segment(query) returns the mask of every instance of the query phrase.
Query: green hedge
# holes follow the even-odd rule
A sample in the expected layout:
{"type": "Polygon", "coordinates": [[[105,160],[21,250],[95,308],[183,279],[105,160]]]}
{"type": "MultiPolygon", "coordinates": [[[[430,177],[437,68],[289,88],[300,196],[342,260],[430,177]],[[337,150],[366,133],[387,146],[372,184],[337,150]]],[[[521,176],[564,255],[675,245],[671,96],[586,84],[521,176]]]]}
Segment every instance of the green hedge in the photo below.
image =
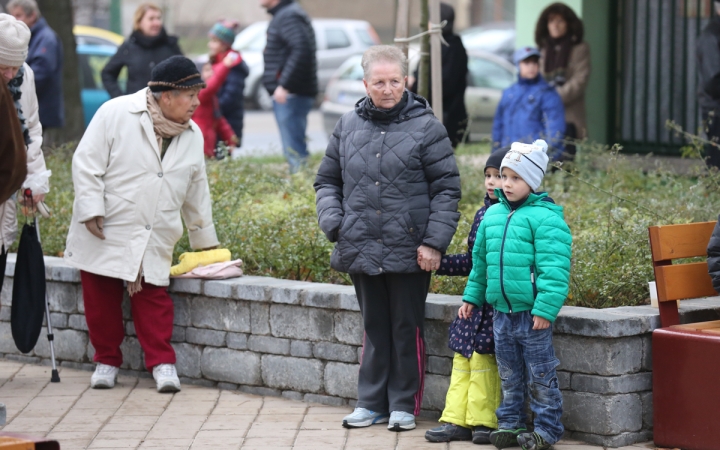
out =
{"type": "MultiPolygon", "coordinates": [[[[646,228],[650,225],[715,220],[720,209],[720,186],[717,174],[674,175],[660,165],[649,171],[643,172],[609,149],[588,144],[583,146],[578,162],[547,175],[544,187],[556,202],[565,207],[565,215],[574,237],[571,295],[568,304],[600,308],[613,306],[643,304],[648,300],[647,281],[653,279],[646,228]]],[[[313,157],[308,171],[289,177],[282,159],[246,159],[208,163],[208,173],[214,205],[214,218],[220,241],[245,263],[245,273],[322,282],[349,283],[348,277],[329,268],[329,259],[332,248],[317,225],[312,184],[320,158],[313,157]]],[[[44,252],[51,255],[61,256],[72,211],[71,147],[55,150],[46,159],[53,173],[52,191],[47,200],[54,210],[54,217],[41,222],[44,252]]],[[[476,210],[481,206],[484,193],[483,178],[483,160],[488,147],[479,145],[460,149],[457,156],[461,173],[463,196],[460,206],[463,218],[448,252],[465,252],[467,234],[476,210]]],[[[432,291],[441,293],[461,294],[466,279],[459,277],[433,277],[432,291]]],[[[186,235],[176,247],[176,256],[189,249],[186,235]]]]}

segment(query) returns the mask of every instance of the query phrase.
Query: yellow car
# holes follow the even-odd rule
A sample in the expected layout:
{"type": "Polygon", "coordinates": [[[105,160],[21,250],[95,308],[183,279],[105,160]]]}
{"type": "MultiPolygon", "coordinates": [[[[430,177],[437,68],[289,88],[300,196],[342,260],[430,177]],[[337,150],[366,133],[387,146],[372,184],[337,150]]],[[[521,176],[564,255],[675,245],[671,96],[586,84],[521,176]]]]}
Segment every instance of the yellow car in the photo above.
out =
{"type": "Polygon", "coordinates": [[[113,32],[95,27],[80,25],[75,25],[73,29],[73,33],[75,36],[77,45],[102,45],[118,47],[122,44],[124,40],[123,36],[113,32]]]}

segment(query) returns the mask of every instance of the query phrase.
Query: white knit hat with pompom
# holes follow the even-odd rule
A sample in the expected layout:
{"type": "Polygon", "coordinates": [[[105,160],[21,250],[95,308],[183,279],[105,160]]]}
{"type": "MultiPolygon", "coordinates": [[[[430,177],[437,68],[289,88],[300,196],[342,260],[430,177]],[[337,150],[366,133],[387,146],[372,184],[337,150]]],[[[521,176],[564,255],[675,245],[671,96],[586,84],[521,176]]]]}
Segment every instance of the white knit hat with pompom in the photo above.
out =
{"type": "Polygon", "coordinates": [[[31,35],[30,29],[24,22],[17,20],[12,16],[8,14],[0,14],[0,65],[15,67],[21,67],[27,58],[28,51],[28,47],[31,35]]]}

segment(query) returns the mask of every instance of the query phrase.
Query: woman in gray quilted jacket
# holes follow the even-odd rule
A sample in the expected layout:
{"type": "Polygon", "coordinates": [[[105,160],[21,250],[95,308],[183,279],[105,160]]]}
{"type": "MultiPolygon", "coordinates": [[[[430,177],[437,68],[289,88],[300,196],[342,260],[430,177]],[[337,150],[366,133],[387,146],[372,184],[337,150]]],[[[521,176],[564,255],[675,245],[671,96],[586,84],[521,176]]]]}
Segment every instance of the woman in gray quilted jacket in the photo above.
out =
{"type": "Polygon", "coordinates": [[[424,321],[426,300],[432,271],[439,268],[441,257],[454,235],[459,217],[457,209],[461,195],[459,175],[451,144],[443,125],[434,115],[426,100],[406,90],[407,62],[403,53],[393,46],[374,46],[365,52],[362,61],[367,96],[339,120],[331,137],[314,184],[319,225],[330,241],[336,243],[331,259],[331,266],[338,271],[349,273],[354,285],[362,314],[365,333],[358,383],[358,400],[355,411],[343,419],[343,427],[354,428],[389,422],[388,428],[394,432],[416,428],[414,416],[419,414],[422,401],[425,366],[424,321]]]}

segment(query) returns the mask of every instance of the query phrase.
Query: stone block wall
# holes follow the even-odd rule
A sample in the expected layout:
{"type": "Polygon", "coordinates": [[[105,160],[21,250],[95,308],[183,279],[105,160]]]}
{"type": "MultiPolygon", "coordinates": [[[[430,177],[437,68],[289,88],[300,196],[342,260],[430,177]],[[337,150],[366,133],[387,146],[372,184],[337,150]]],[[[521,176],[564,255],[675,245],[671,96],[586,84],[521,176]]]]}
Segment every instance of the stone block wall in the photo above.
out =
{"type": "MultiPolygon", "coordinates": [[[[248,276],[235,279],[218,281],[174,280],[169,289],[176,309],[172,342],[177,354],[177,368],[182,381],[263,395],[272,395],[334,405],[354,405],[363,333],[361,317],[353,287],[248,276]]],[[[634,307],[591,310],[586,308],[564,307],[555,324],[555,348],[561,363],[558,374],[564,396],[566,436],[592,443],[614,447],[647,440],[652,438],[652,396],[651,331],[659,326],[658,310],[650,307],[634,307]]],[[[46,257],[46,275],[52,323],[55,328],[55,352],[60,365],[91,370],[94,351],[88,337],[78,271],[66,265],[58,258],[46,257]]],[[[430,295],[426,307],[426,333],[427,365],[423,410],[426,416],[437,417],[443,408],[454,354],[447,347],[447,329],[461,302],[458,296],[430,295]]],[[[0,302],[0,357],[49,364],[49,349],[44,331],[34,351],[26,355],[19,354],[11,338],[10,311],[14,255],[10,255],[0,302]]],[[[136,336],[128,297],[122,307],[127,337],[122,346],[124,357],[123,370],[145,376],[143,354],[136,336]]],[[[688,321],[715,319],[720,315],[720,298],[683,302],[682,317],[688,321]]]]}

